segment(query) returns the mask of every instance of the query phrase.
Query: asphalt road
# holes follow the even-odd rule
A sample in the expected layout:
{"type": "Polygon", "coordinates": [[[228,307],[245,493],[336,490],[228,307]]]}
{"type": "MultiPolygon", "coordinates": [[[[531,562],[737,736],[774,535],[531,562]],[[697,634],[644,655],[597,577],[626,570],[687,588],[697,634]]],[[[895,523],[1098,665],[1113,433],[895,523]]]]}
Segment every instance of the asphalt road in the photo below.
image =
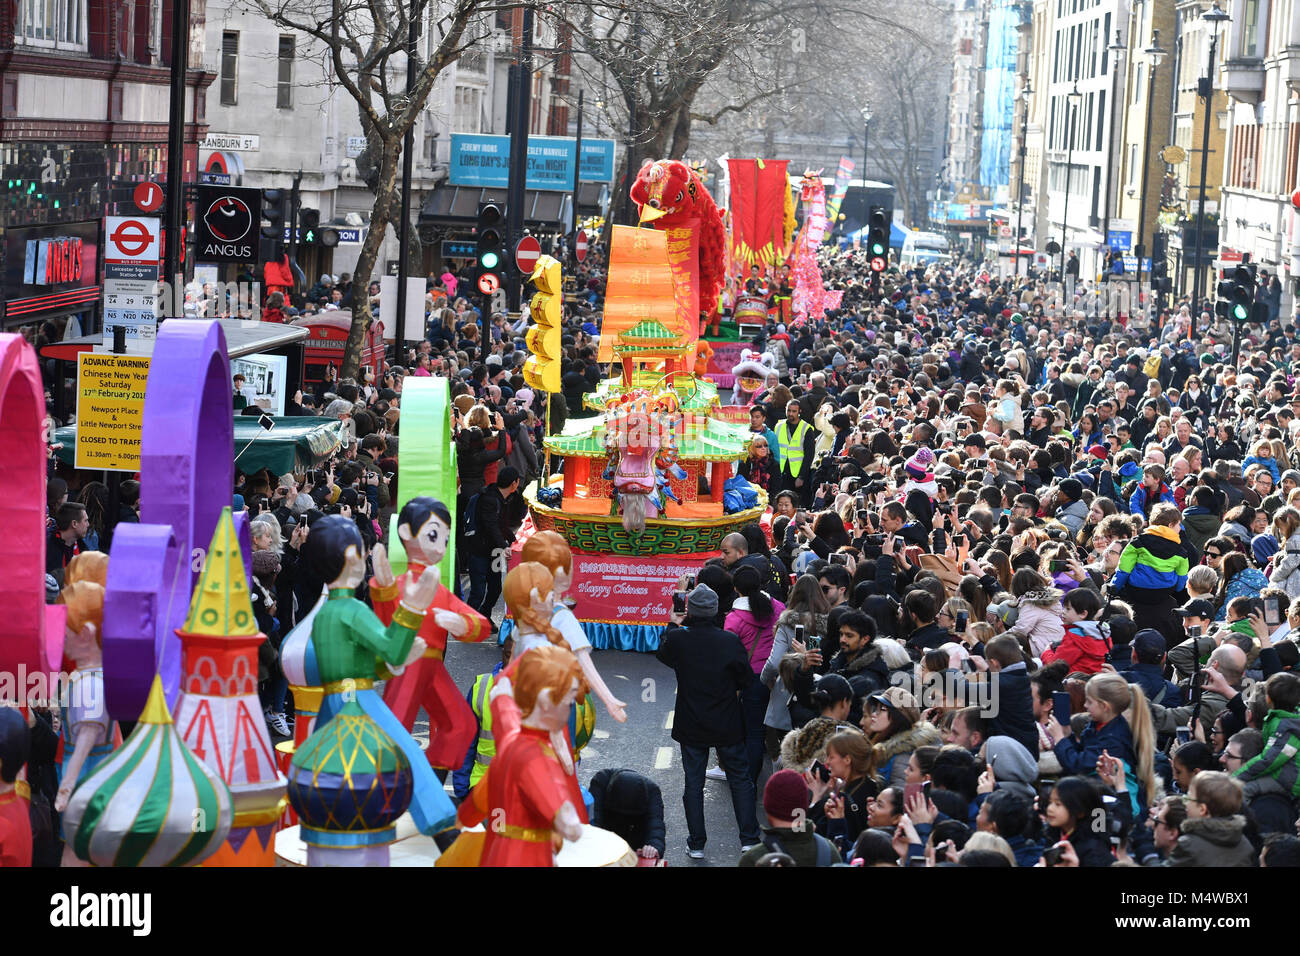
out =
{"type": "MultiPolygon", "coordinates": [[[[645,774],[660,786],[664,803],[667,848],[666,856],[669,866],[734,866],[740,854],[740,843],[726,780],[707,780],[705,786],[705,809],[708,840],[703,861],[691,861],[686,854],[687,831],[682,801],[683,779],[680,752],[670,735],[676,692],[675,675],[651,654],[614,651],[594,651],[593,661],[613,693],[627,704],[628,722],[617,725],[598,702],[595,736],[582,753],[578,777],[584,782],[604,768],[630,768],[645,774]]],[[[500,656],[496,644],[476,645],[452,642],[447,655],[448,670],[462,691],[467,691],[477,674],[489,671],[500,656]]]]}

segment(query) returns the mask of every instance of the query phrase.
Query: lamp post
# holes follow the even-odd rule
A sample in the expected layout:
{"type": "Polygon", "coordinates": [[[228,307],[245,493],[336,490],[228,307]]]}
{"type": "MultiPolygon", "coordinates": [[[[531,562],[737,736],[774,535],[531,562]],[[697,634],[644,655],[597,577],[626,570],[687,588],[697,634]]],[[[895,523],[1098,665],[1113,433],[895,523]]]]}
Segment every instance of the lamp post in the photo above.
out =
{"type": "Polygon", "coordinates": [[[1114,41],[1106,48],[1112,54],[1112,79],[1111,102],[1112,106],[1108,139],[1107,186],[1103,199],[1103,241],[1109,253],[1110,246],[1109,227],[1111,216],[1111,196],[1114,189],[1112,178],[1115,169],[1114,154],[1115,139],[1114,130],[1114,117],[1120,113],[1115,107],[1118,100],[1118,95],[1115,90],[1123,58],[1127,51],[1127,45],[1121,41],[1121,31],[1116,28],[1114,41]]]}
{"type": "Polygon", "coordinates": [[[868,101],[860,110],[864,123],[863,152],[863,163],[861,172],[862,192],[862,222],[864,229],[867,225],[868,211],[868,200],[866,184],[866,174],[870,123],[872,118],[872,111],[868,101]]]}
{"type": "Polygon", "coordinates": [[[920,228],[924,225],[928,225],[928,217],[925,212],[925,200],[922,193],[921,180],[922,169],[919,163],[913,165],[913,183],[910,191],[913,195],[913,222],[917,224],[914,228],[920,228]]]}
{"type": "MultiPolygon", "coordinates": [[[[1152,29],[1152,43],[1142,52],[1149,58],[1151,65],[1148,88],[1148,98],[1144,137],[1141,183],[1139,198],[1138,240],[1136,246],[1138,295],[1140,301],[1142,293],[1142,259],[1147,249],[1146,237],[1147,180],[1151,142],[1151,128],[1157,69],[1167,51],[1158,46],[1159,30],[1152,29]]],[[[1152,297],[1148,294],[1147,307],[1152,297]]]]}
{"type": "Polygon", "coordinates": [[[1014,257],[1014,275],[1018,277],[1021,254],[1021,244],[1025,173],[1025,164],[1027,145],[1027,122],[1029,105],[1033,90],[1027,80],[1020,94],[1022,106],[1019,153],[1019,180],[1017,196],[1017,219],[1015,236],[1013,241],[1014,257]]]}
{"type": "Polygon", "coordinates": [[[1209,139],[1210,115],[1214,92],[1213,72],[1218,30],[1221,24],[1230,20],[1230,16],[1222,11],[1217,2],[1201,18],[1210,25],[1211,36],[1206,74],[1198,83],[1198,93],[1205,99],[1205,114],[1202,139],[1198,215],[1196,226],[1196,243],[1195,247],[1193,308],[1199,311],[1202,295],[1204,268],[1202,263],[1203,247],[1203,232],[1205,221],[1205,195],[1209,139]]]}
{"type": "Polygon", "coordinates": [[[1065,274],[1064,269],[1066,254],[1066,241],[1068,226],[1068,215],[1072,167],[1072,159],[1074,144],[1078,105],[1082,95],[1075,80],[1071,92],[1066,95],[1071,107],[1068,134],[1069,142],[1067,152],[1067,165],[1066,163],[1064,206],[1062,220],[1062,232],[1059,275],[1063,286],[1065,282],[1065,274]]]}

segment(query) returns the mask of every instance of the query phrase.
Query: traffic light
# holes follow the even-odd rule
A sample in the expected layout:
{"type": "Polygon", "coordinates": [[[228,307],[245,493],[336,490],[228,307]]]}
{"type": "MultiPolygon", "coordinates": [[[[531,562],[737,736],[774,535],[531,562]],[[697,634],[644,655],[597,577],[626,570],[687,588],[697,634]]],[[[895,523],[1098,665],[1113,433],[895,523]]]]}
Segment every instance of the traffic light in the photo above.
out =
{"type": "Polygon", "coordinates": [[[1222,281],[1217,286],[1216,314],[1243,324],[1251,319],[1254,304],[1256,280],[1254,275],[1246,265],[1240,265],[1235,268],[1231,279],[1222,281]]]}
{"type": "Polygon", "coordinates": [[[262,216],[267,224],[261,227],[261,235],[268,239],[283,241],[285,224],[288,217],[290,194],[288,190],[274,189],[263,189],[262,194],[262,216]]]}
{"type": "Polygon", "coordinates": [[[868,265],[872,272],[878,274],[884,271],[888,265],[887,257],[888,251],[889,225],[884,207],[873,206],[870,211],[868,219],[868,236],[867,247],[868,265]]]}
{"type": "Polygon", "coordinates": [[[1151,270],[1151,282],[1155,294],[1162,296],[1172,291],[1172,284],[1168,276],[1167,261],[1167,235],[1162,231],[1157,230],[1153,238],[1152,247],[1151,270]]]}
{"type": "Polygon", "coordinates": [[[532,297],[529,307],[533,323],[526,333],[526,346],[530,354],[523,367],[523,378],[531,388],[552,393],[561,391],[561,338],[563,278],[559,261],[548,255],[542,255],[538,260],[530,279],[538,290],[532,297]]]}
{"type": "Polygon", "coordinates": [[[305,207],[299,211],[299,240],[301,244],[310,245],[316,245],[333,248],[339,244],[339,234],[337,230],[328,226],[320,227],[320,213],[318,209],[305,207]]]}
{"type": "Polygon", "coordinates": [[[502,206],[494,202],[484,202],[479,205],[476,226],[476,261],[475,277],[480,291],[488,294],[503,286],[506,258],[502,226],[503,214],[502,206]],[[493,277],[485,282],[486,275],[493,277]]]}

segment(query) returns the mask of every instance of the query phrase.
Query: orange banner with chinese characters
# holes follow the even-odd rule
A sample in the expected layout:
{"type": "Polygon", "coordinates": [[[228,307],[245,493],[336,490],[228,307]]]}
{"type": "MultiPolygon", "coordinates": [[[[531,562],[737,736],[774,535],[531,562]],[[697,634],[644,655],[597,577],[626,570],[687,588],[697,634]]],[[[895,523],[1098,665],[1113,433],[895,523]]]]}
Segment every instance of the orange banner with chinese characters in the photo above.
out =
{"type": "Polygon", "coordinates": [[[619,334],[646,320],[654,320],[692,344],[698,339],[698,255],[693,253],[698,243],[690,235],[684,238],[674,234],[685,230],[661,230],[615,225],[612,229],[608,275],[597,362],[605,363],[614,361],[613,348],[619,334]],[[696,305],[690,311],[692,297],[696,305]]]}

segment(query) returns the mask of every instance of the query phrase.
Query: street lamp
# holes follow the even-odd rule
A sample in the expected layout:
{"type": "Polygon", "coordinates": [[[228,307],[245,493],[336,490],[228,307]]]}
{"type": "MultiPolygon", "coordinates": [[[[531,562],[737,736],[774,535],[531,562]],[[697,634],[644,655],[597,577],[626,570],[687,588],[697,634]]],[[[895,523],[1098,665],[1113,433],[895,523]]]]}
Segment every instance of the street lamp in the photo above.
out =
{"type": "Polygon", "coordinates": [[[1106,48],[1112,54],[1112,82],[1111,101],[1112,107],[1108,135],[1107,186],[1103,200],[1103,240],[1108,249],[1110,245],[1109,228],[1111,216],[1111,195],[1114,190],[1112,179],[1115,168],[1114,155],[1115,136],[1114,131],[1114,117],[1120,111],[1115,108],[1119,96],[1115,90],[1123,59],[1127,52],[1127,45],[1121,41],[1121,31],[1116,28],[1114,41],[1106,48]]]}
{"type": "Polygon", "coordinates": [[[861,172],[862,192],[862,219],[863,227],[867,226],[868,212],[868,204],[866,184],[867,154],[870,123],[873,114],[868,100],[860,111],[864,121],[863,154],[863,163],[861,172]]]}
{"type": "Polygon", "coordinates": [[[1019,276],[1019,264],[1021,257],[1021,244],[1025,172],[1025,163],[1027,144],[1027,124],[1029,104],[1033,92],[1027,79],[1020,95],[1022,102],[1022,117],[1020,135],[1019,158],[1019,181],[1017,197],[1017,214],[1016,233],[1013,241],[1014,267],[1014,275],[1019,276]]]}
{"type": "MultiPolygon", "coordinates": [[[[924,200],[921,194],[921,179],[922,169],[920,164],[914,164],[913,169],[913,183],[911,191],[913,195],[913,223],[926,223],[924,200]]],[[[921,228],[917,224],[914,228],[921,228]]]]}
{"type": "MultiPolygon", "coordinates": [[[[1152,42],[1143,52],[1149,59],[1151,63],[1148,88],[1148,98],[1144,139],[1141,185],[1139,200],[1138,240],[1136,246],[1138,294],[1141,298],[1142,268],[1142,260],[1147,248],[1145,231],[1147,200],[1147,179],[1151,141],[1151,127],[1157,69],[1161,61],[1167,53],[1158,43],[1159,30],[1152,29],[1152,42]]],[[[1151,296],[1147,297],[1150,305],[1151,296]]]]}
{"type": "Polygon", "coordinates": [[[1201,18],[1210,25],[1211,39],[1206,74],[1198,83],[1198,93],[1205,98],[1205,116],[1202,140],[1198,216],[1196,223],[1195,269],[1193,303],[1194,309],[1200,309],[1204,268],[1202,263],[1203,247],[1203,233],[1205,222],[1205,195],[1209,141],[1210,114],[1214,91],[1213,71],[1219,26],[1232,18],[1223,12],[1217,2],[1201,18]]]}
{"type": "Polygon", "coordinates": [[[1066,253],[1066,240],[1068,225],[1068,214],[1072,168],[1072,158],[1075,136],[1075,129],[1079,104],[1082,96],[1075,79],[1072,90],[1067,95],[1071,109],[1068,131],[1069,143],[1067,153],[1064,205],[1062,221],[1062,233],[1060,257],[1059,277],[1064,286],[1065,280],[1064,266],[1066,253]]]}

